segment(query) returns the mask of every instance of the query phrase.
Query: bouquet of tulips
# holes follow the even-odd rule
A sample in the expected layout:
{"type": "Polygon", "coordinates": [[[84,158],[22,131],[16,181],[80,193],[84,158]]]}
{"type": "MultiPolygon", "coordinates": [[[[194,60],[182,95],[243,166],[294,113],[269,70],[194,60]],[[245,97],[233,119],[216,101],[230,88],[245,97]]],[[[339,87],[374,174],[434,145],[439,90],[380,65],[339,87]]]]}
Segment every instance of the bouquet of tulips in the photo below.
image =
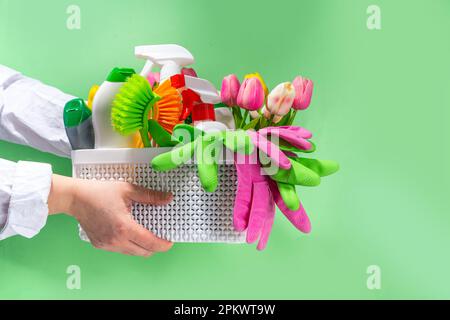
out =
{"type": "Polygon", "coordinates": [[[236,129],[240,129],[247,130],[251,129],[258,130],[265,127],[276,126],[289,126],[293,124],[298,110],[304,110],[308,108],[311,101],[313,90],[313,82],[310,80],[301,76],[296,77],[293,82],[287,82],[281,83],[274,88],[270,93],[263,79],[258,72],[246,75],[242,85],[236,75],[232,74],[224,78],[222,82],[221,94],[222,102],[232,109],[236,129]],[[250,113],[251,119],[246,121],[250,113]]]}

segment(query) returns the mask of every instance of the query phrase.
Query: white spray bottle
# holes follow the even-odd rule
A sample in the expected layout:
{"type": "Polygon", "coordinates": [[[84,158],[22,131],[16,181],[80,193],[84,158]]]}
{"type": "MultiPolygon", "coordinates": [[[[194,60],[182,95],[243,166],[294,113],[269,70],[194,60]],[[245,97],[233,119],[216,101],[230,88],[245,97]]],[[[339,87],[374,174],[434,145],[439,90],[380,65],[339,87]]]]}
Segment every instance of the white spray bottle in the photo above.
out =
{"type": "Polygon", "coordinates": [[[180,74],[183,67],[193,64],[195,61],[193,55],[186,49],[178,45],[170,44],[166,44],[164,45],[151,45],[137,46],[135,49],[135,56],[139,58],[147,60],[146,64],[142,70],[141,75],[146,78],[149,74],[154,66],[161,67],[160,83],[177,74],[180,74]]]}
{"type": "Polygon", "coordinates": [[[139,46],[135,48],[135,53],[136,57],[147,60],[145,65],[141,73],[142,77],[147,77],[151,71],[153,67],[161,67],[160,81],[161,83],[176,75],[180,75],[176,82],[182,82],[182,84],[178,83],[177,89],[190,89],[199,95],[202,103],[196,105],[197,111],[194,107],[193,116],[195,112],[194,126],[206,132],[217,131],[223,131],[228,129],[222,122],[215,121],[214,104],[221,102],[219,93],[215,87],[209,81],[195,77],[181,75],[182,68],[192,64],[196,61],[193,56],[187,49],[178,45],[170,44],[164,45],[149,45],[139,46]]]}
{"type": "Polygon", "coordinates": [[[202,103],[197,104],[192,111],[192,115],[193,125],[197,128],[205,132],[212,132],[225,131],[228,129],[226,125],[216,120],[216,115],[214,105],[221,102],[221,99],[219,93],[212,83],[206,80],[189,76],[184,76],[186,89],[190,89],[199,95],[202,103]]]}

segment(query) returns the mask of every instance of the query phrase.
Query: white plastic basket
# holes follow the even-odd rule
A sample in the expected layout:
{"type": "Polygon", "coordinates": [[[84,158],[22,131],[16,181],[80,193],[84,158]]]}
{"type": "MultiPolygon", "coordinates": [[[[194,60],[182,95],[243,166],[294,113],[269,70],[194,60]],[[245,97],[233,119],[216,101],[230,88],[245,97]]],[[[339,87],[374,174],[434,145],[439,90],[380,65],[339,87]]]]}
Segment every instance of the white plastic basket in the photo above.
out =
{"type": "MultiPolygon", "coordinates": [[[[219,166],[219,187],[215,193],[205,193],[199,181],[195,164],[191,163],[184,165],[177,169],[163,173],[154,171],[149,164],[154,157],[171,149],[169,148],[149,148],[147,149],[118,149],[80,150],[72,152],[73,176],[80,179],[107,181],[125,181],[156,190],[170,191],[174,192],[174,201],[166,206],[154,206],[139,204],[133,206],[132,213],[135,220],[161,238],[174,242],[219,243],[245,243],[245,234],[234,231],[232,220],[234,202],[237,186],[236,170],[231,157],[224,157],[219,166]]],[[[88,242],[87,236],[80,227],[80,237],[88,242]]]]}

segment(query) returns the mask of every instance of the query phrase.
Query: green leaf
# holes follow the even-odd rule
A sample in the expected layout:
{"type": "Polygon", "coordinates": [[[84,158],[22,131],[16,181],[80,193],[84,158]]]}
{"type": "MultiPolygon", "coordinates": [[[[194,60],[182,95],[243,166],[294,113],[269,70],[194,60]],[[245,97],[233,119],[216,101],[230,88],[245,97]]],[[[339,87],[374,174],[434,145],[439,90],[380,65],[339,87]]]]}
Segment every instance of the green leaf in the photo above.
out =
{"type": "Polygon", "coordinates": [[[225,104],[221,102],[219,103],[214,105],[214,107],[215,109],[220,108],[227,108],[229,107],[225,104]]]}
{"type": "Polygon", "coordinates": [[[268,126],[269,122],[264,116],[261,116],[260,119],[261,119],[260,124],[260,128],[264,128],[268,126]]]}
{"type": "Polygon", "coordinates": [[[260,121],[259,118],[256,118],[251,121],[251,122],[244,126],[243,130],[246,130],[255,129],[256,126],[259,122],[260,121]]]}
{"type": "Polygon", "coordinates": [[[276,125],[277,126],[284,126],[288,125],[291,118],[291,113],[293,112],[289,111],[289,113],[284,116],[276,125]]]}
{"type": "Polygon", "coordinates": [[[257,131],[261,129],[264,128],[265,119],[264,116],[260,116],[260,120],[255,128],[256,132],[257,131]]]}

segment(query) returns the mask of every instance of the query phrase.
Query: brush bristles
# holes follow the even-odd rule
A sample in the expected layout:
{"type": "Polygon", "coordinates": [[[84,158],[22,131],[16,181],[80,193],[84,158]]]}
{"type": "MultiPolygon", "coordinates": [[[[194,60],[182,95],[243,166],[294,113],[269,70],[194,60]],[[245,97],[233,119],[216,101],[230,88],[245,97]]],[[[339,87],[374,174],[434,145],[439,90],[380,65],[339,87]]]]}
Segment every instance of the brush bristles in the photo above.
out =
{"type": "Polygon", "coordinates": [[[129,135],[143,128],[143,122],[148,120],[148,115],[144,114],[147,107],[155,97],[155,96],[147,80],[143,77],[137,74],[135,74],[129,78],[128,78],[113,101],[111,113],[112,125],[116,131],[123,135],[129,135]]]}
{"type": "Polygon", "coordinates": [[[156,103],[155,109],[157,112],[157,121],[164,129],[170,133],[172,133],[175,125],[181,123],[180,118],[183,108],[181,97],[177,90],[171,86],[169,82],[167,81],[160,86],[155,89],[155,93],[161,96],[161,100],[156,103]]]}

